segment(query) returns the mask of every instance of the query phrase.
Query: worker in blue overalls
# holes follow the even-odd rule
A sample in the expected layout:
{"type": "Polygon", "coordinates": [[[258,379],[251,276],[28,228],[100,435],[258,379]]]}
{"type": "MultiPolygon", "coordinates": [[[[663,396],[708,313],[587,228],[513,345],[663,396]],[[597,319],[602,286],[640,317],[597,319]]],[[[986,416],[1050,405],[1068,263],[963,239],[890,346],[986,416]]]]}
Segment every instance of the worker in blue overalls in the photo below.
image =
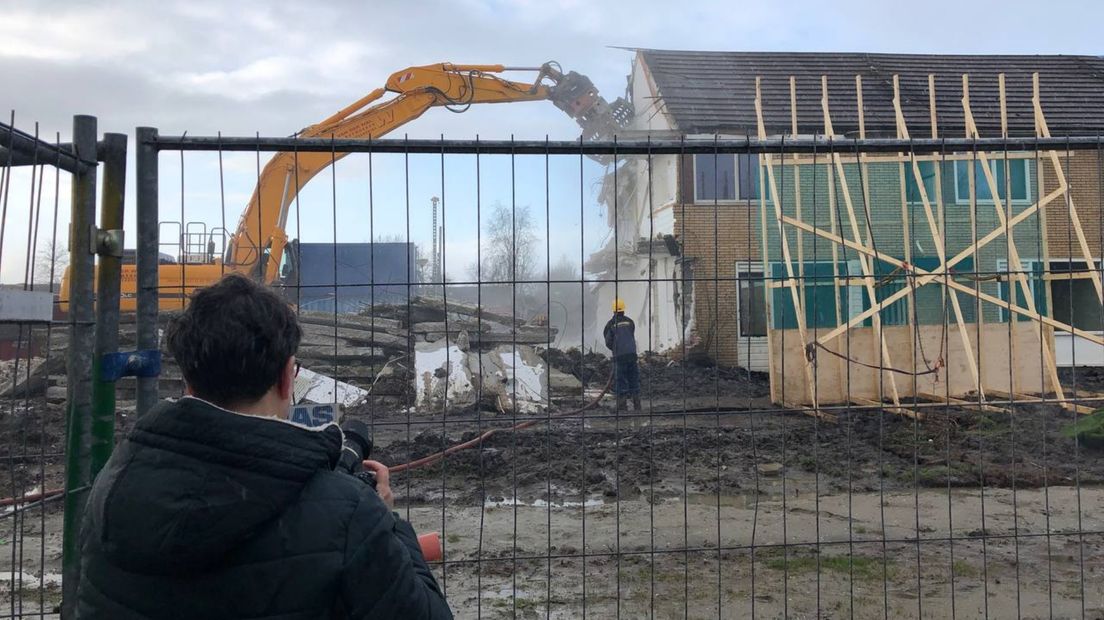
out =
{"type": "Polygon", "coordinates": [[[635,411],[641,409],[639,373],[635,335],[635,324],[625,313],[625,302],[618,297],[613,303],[613,316],[607,323],[603,331],[606,347],[612,351],[614,375],[613,380],[618,412],[626,408],[626,399],[631,397],[635,411]]]}

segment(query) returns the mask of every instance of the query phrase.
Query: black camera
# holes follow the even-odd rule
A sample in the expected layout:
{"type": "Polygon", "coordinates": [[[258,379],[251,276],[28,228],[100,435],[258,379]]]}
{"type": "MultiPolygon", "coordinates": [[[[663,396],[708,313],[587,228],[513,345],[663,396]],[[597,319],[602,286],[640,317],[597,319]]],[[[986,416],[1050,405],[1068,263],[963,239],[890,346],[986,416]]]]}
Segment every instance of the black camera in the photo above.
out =
{"type": "Polygon", "coordinates": [[[375,488],[376,482],[374,472],[366,471],[363,466],[363,461],[370,456],[373,446],[370,427],[364,422],[357,420],[349,420],[340,425],[344,435],[342,451],[335,469],[358,478],[375,488]]]}

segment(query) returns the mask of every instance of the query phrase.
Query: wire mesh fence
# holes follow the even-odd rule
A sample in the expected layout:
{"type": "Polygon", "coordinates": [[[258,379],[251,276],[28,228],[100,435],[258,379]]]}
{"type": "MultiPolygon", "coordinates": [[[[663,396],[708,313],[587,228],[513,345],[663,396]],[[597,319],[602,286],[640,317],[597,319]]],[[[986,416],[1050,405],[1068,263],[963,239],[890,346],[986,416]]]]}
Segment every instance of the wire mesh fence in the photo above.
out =
{"type": "MultiPolygon", "coordinates": [[[[421,532],[439,531],[444,553],[433,569],[457,617],[1092,617],[1101,610],[1098,425],[1104,317],[1100,294],[1102,149],[1097,137],[934,140],[829,138],[636,140],[615,142],[354,140],[167,136],[137,132],[138,266],[122,265],[122,347],[140,343],[181,307],[190,291],[230,272],[246,273],[277,287],[298,310],[304,333],[292,420],[307,424],[354,418],[371,424],[376,458],[392,466],[398,510],[421,532]],[[617,301],[633,324],[632,354],[613,359],[604,332],[621,329],[617,301]],[[290,153],[279,167],[266,166],[272,152],[290,153]],[[305,153],[324,157],[310,169],[299,164],[305,153]]],[[[13,499],[60,476],[61,408],[30,384],[7,396],[7,454],[13,499]]],[[[61,556],[33,532],[61,532],[58,509],[25,501],[12,515],[10,575],[33,574],[41,586],[8,590],[12,616],[48,601],[61,556]],[[15,553],[34,548],[39,563],[15,553]]],[[[181,373],[167,358],[158,379],[117,382],[119,435],[154,399],[183,393],[181,373]]]]}
{"type": "MultiPolygon", "coordinates": [[[[297,302],[308,335],[299,357],[350,417],[372,423],[379,457],[396,468],[400,509],[420,531],[439,530],[445,550],[436,574],[459,616],[629,617],[1078,615],[1096,608],[1100,592],[1093,574],[1100,529],[1088,507],[1095,462],[1070,429],[1099,402],[1092,388],[1100,353],[1098,140],[694,140],[607,143],[156,138],[176,167],[161,184],[181,191],[160,203],[179,204],[181,221],[205,198],[188,194],[203,173],[225,185],[230,159],[253,165],[240,187],[266,182],[263,151],[330,152],[329,165],[310,188],[295,181],[295,165],[273,176],[281,201],[247,211],[233,241],[216,237],[211,256],[247,256],[235,269],[256,269],[297,302]],[[602,334],[618,298],[635,324],[641,398],[620,382],[602,334]],[[300,241],[276,259],[266,220],[300,241]]],[[[171,266],[186,284],[161,284],[162,299],[187,291],[187,266],[171,266]]]]}
{"type": "Polygon", "coordinates": [[[61,521],[65,465],[65,328],[52,302],[68,259],[68,244],[65,239],[72,172],[82,160],[60,144],[60,136],[42,133],[36,123],[31,133],[15,130],[15,113],[0,125],[0,275],[4,309],[0,332],[0,399],[2,403],[2,453],[5,467],[0,514],[0,567],[1,615],[5,617],[44,616],[53,614],[61,601],[61,521]],[[46,293],[45,317],[42,313],[42,293],[46,293]]]}

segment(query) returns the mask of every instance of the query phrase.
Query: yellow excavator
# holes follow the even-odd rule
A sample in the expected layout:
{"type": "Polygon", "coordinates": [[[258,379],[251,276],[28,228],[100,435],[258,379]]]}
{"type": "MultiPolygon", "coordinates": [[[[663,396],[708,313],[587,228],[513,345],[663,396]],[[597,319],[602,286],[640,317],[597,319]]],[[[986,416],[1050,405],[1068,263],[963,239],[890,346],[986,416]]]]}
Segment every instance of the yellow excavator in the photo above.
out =
{"type": "MultiPolygon", "coordinates": [[[[328,118],[297,133],[299,137],[379,138],[437,106],[463,112],[470,104],[549,100],[583,127],[583,140],[606,139],[628,124],[633,115],[632,105],[621,97],[611,104],[601,97],[589,78],[573,71],[565,73],[556,62],[550,62],[538,67],[509,67],[501,65],[459,65],[446,63],[406,68],[391,75],[384,86],[373,91],[328,118]],[[538,74],[531,83],[511,81],[494,75],[508,71],[534,71],[538,74]],[[386,101],[379,101],[387,92],[398,95],[386,101]]],[[[180,223],[181,254],[177,258],[161,255],[159,270],[159,307],[164,310],[182,308],[192,290],[216,282],[224,273],[239,272],[269,285],[279,281],[289,241],[285,228],[290,207],[302,186],[345,153],[299,152],[278,152],[264,167],[254,192],[221,257],[215,255],[216,231],[193,230],[191,224],[180,223]]],[[[136,309],[136,267],[131,250],[123,258],[120,309],[125,312],[136,309]]],[[[69,270],[65,271],[61,288],[62,309],[67,308],[69,270]]]]}

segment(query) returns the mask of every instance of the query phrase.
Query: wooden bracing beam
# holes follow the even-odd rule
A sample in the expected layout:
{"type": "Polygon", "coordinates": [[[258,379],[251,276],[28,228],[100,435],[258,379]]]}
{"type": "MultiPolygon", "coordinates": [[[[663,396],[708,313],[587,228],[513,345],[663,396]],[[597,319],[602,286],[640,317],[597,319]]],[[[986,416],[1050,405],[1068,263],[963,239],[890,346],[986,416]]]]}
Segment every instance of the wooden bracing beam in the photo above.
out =
{"type": "Polygon", "coordinates": [[[997,413],[1010,413],[1007,409],[984,402],[980,402],[923,392],[918,392],[916,396],[923,399],[939,403],[943,403],[963,408],[980,408],[980,410],[997,413]]]}
{"type": "MultiPolygon", "coordinates": [[[[838,152],[833,151],[831,155],[840,184],[853,238],[860,243],[863,238],[859,228],[842,158],[838,152]]],[[[861,269],[866,280],[865,284],[872,306],[878,305],[873,270],[869,255],[860,254],[859,259],[861,269]]],[[[894,368],[891,356],[883,334],[880,313],[876,313],[871,317],[876,339],[880,342],[882,355],[880,367],[894,368]]],[[[828,96],[828,76],[822,75],[822,97],[821,101],[825,133],[829,136],[835,135],[830,112],[828,96]]],[[[893,403],[899,406],[900,400],[895,377],[890,373],[889,380],[893,403]]],[[[864,191],[864,213],[869,223],[870,220],[869,202],[864,191]]],[[[868,228],[868,232],[872,243],[873,231],[868,228]]],[[[879,253],[874,251],[875,258],[880,259],[879,253]]],[[[860,115],[860,123],[864,122],[862,113],[860,115]]]]}
{"type": "MultiPolygon", "coordinates": [[[[918,163],[913,161],[911,166],[915,181],[917,185],[926,218],[940,264],[947,264],[945,248],[943,242],[944,232],[933,214],[930,202],[918,163]]],[[[984,398],[983,387],[980,380],[978,367],[970,341],[965,322],[957,295],[951,294],[949,298],[953,311],[955,320],[968,360],[968,364],[975,387],[984,398]]],[[[893,78],[894,106],[898,136],[906,139],[910,137],[903,113],[900,100],[899,78],[895,74],[893,78]]],[[[942,194],[942,188],[937,186],[937,193],[942,194]]],[[[943,290],[945,295],[946,286],[943,290]]]]}
{"type": "MultiPolygon", "coordinates": [[[[793,281],[795,274],[786,231],[782,224],[782,205],[774,172],[772,154],[764,154],[765,164],[771,198],[774,206],[777,228],[779,235],[786,270],[787,278],[793,281]]],[[[808,342],[806,331],[804,307],[796,282],[790,287],[800,339],[803,345],[808,342]]],[[[807,380],[805,397],[813,404],[813,408],[817,409],[814,371],[810,360],[803,358],[803,365],[807,380]]],[[[758,132],[760,138],[766,138],[765,122],[762,111],[762,103],[760,85],[760,78],[756,77],[756,91],[755,106],[758,122],[758,132]]],[[[764,253],[765,268],[769,258],[768,254],[764,253]]],[[[766,237],[763,244],[766,245],[766,237]]]]}
{"type": "MultiPolygon", "coordinates": [[[[1071,196],[1067,191],[1066,196],[1066,203],[1071,225],[1075,232],[1082,255],[1087,265],[1092,265],[1093,257],[1076,208],[1071,196]]],[[[1049,138],[1051,136],[1047,122],[1041,106],[1039,82],[1039,75],[1036,71],[1032,76],[1033,94],[1032,98],[1037,136],[1049,138]]],[[[1068,185],[1064,171],[1057,153],[1053,150],[1047,152],[1055,171],[1059,185],[1064,188],[1068,185]]],[[[1099,272],[1093,272],[1092,281],[1098,297],[1098,301],[1104,304],[1104,290],[1099,272]]]]}
{"type": "MultiPolygon", "coordinates": [[[[790,217],[782,216],[783,222],[853,249],[868,256],[877,256],[882,260],[903,270],[911,270],[916,276],[917,288],[935,281],[943,281],[946,286],[977,298],[1012,313],[1032,319],[1100,345],[1104,347],[1104,336],[1076,328],[1013,303],[975,290],[954,280],[946,274],[944,265],[930,272],[912,265],[907,265],[902,261],[886,254],[877,254],[871,249],[790,217]]],[[[900,290],[887,297],[882,301],[852,318],[849,323],[838,327],[826,336],[822,336],[819,341],[824,342],[840,335],[852,327],[851,323],[857,323],[901,299],[905,296],[906,290],[900,290]]]]}
{"type": "MultiPolygon", "coordinates": [[[[998,186],[987,153],[979,150],[976,154],[989,190],[999,224],[1006,229],[1005,237],[1009,263],[1009,271],[1017,281],[1030,312],[1037,313],[1033,292],[1023,267],[1015,241],[1015,235],[1008,222],[1012,214],[1012,203],[1011,196],[1006,196],[1008,212],[1006,217],[1005,207],[1000,196],[1002,188],[998,186]]],[[[1058,376],[1054,353],[1046,343],[1046,335],[1040,322],[1033,322],[1041,344],[1045,368],[1054,387],[1058,391],[1060,398],[1064,398],[1058,376]]],[[[963,92],[962,101],[967,138],[981,138],[971,108],[969,96],[969,77],[963,74],[962,80],[963,92]]],[[[1002,126],[1006,126],[1003,96],[1001,100],[1002,116],[1002,126]]],[[[1003,93],[1003,75],[1000,83],[1003,93]]]]}
{"type": "Polygon", "coordinates": [[[888,407],[886,403],[855,396],[848,396],[849,400],[854,404],[865,407],[876,407],[894,413],[918,420],[923,420],[925,416],[922,412],[917,411],[895,404],[888,407]]]}
{"type": "MultiPolygon", "coordinates": [[[[836,312],[840,325],[815,337],[815,344],[825,345],[870,318],[882,355],[881,374],[893,369],[879,313],[906,297],[909,310],[914,307],[916,289],[937,283],[954,313],[954,319],[983,409],[1003,411],[984,402],[988,391],[982,381],[958,295],[970,296],[979,304],[989,304],[1030,320],[1042,344],[1044,370],[1059,403],[1066,399],[1057,372],[1050,329],[1059,330],[1104,347],[1104,336],[1076,328],[1039,312],[1014,237],[1014,228],[1033,217],[1044,218],[1048,206],[1063,198],[1087,268],[1064,274],[1044,274],[1043,280],[1091,278],[1098,297],[1104,303],[1104,288],[1076,209],[1060,159],[1054,150],[1046,153],[1056,172],[1055,188],[1044,194],[1041,183],[1035,201],[1016,211],[999,188],[989,153],[898,153],[895,157],[856,155],[854,163],[863,175],[861,183],[865,226],[860,226],[842,155],[831,150],[825,163],[829,188],[830,231],[804,221],[799,190],[795,198],[795,217],[784,214],[774,170],[776,159],[765,153],[761,175],[772,202],[787,277],[768,284],[769,289],[788,288],[794,303],[800,338],[809,345],[804,308],[804,233],[831,241],[836,312]],[[941,166],[936,166],[936,197],[928,196],[919,162],[978,161],[981,179],[974,179],[974,165],[969,169],[972,244],[950,257],[945,245],[941,166]],[[879,251],[874,240],[866,165],[870,162],[898,162],[898,179],[901,183],[901,222],[905,246],[903,259],[879,251]],[[1013,283],[1025,300],[1023,307],[1015,302],[1015,294],[1004,300],[955,279],[954,267],[967,259],[980,257],[981,249],[1003,237],[1008,246],[1009,274],[1002,279],[1013,283]],[[923,213],[940,265],[929,271],[912,265],[912,241],[918,232],[910,224],[910,206],[904,185],[910,170],[917,188],[923,213]],[[909,285],[878,300],[874,258],[897,268],[909,281],[909,285]],[[984,183],[991,196],[998,226],[979,237],[975,217],[977,183],[984,183]],[[864,287],[872,307],[844,319],[841,309],[840,284],[864,287]],[[840,249],[855,250],[862,273],[841,278],[838,269],[840,249]],[[792,256],[786,227],[797,229],[797,269],[792,256]],[[841,205],[847,217],[843,230],[837,230],[836,218],[841,205]]],[[[968,76],[963,76],[963,111],[967,138],[981,139],[971,108],[968,76]]],[[[892,90],[898,137],[908,139],[909,133],[902,109],[899,81],[895,76],[892,90]]],[[[1033,102],[1037,136],[1051,137],[1039,101],[1038,75],[1033,76],[1033,102]]],[[[825,134],[830,140],[834,134],[828,100],[827,76],[822,76],[822,108],[825,134]]],[[[1002,136],[1007,137],[1009,127],[1004,75],[998,77],[1002,136]]],[[[794,166],[795,187],[800,187],[798,167],[809,163],[822,164],[819,158],[793,155],[779,163],[794,166]]],[[[938,138],[934,76],[928,78],[932,138],[938,138]]],[[[865,137],[862,79],[855,78],[860,140],[865,137]]],[[[893,410],[906,415],[916,413],[901,406],[896,380],[889,374],[893,410]]],[[[760,138],[765,138],[760,80],[756,79],[756,106],[760,138]]],[[[791,78],[791,130],[797,134],[795,81],[791,78]]],[[[767,197],[762,198],[764,261],[770,260],[766,240],[767,197]]],[[[923,397],[950,404],[978,405],[969,401],[927,394],[923,397]]],[[[1007,153],[1000,159],[1033,159],[1039,154],[1007,153]]],[[[855,402],[879,406],[889,397],[877,400],[851,399],[855,402]]],[[[806,363],[805,372],[811,384],[811,363],[806,363]]],[[[1075,405],[1067,407],[1079,411],[1085,408],[1075,405]]],[[[1015,385],[1007,386],[1015,394],[1015,385]]]]}

